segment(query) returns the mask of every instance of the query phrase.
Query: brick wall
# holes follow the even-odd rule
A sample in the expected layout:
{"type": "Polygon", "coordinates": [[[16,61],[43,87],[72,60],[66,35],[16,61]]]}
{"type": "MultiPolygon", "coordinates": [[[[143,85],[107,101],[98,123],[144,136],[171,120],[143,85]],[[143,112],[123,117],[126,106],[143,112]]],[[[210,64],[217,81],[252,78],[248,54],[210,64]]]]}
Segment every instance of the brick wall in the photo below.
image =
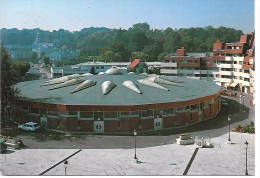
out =
{"type": "Polygon", "coordinates": [[[53,117],[47,117],[47,129],[57,129],[57,119],[59,118],[53,117]]]}
{"type": "Polygon", "coordinates": [[[163,128],[168,128],[175,127],[176,126],[175,122],[176,116],[164,116],[163,119],[163,128]]]}
{"type": "Polygon", "coordinates": [[[108,120],[106,121],[105,119],[104,124],[104,132],[117,132],[121,130],[119,126],[118,127],[118,122],[120,121],[114,120],[108,120]]]}
{"type": "Polygon", "coordinates": [[[139,130],[143,131],[152,130],[154,129],[154,118],[150,118],[152,119],[142,119],[141,122],[141,127],[139,127],[139,130]]]}
{"type": "Polygon", "coordinates": [[[38,114],[39,115],[29,114],[28,117],[28,121],[34,122],[39,124],[40,122],[40,115],[38,114]]]}
{"type": "Polygon", "coordinates": [[[121,131],[126,132],[131,132],[136,129],[138,130],[139,126],[139,118],[121,118],[120,121],[120,125],[121,131]]]}
{"type": "Polygon", "coordinates": [[[80,123],[80,131],[93,132],[93,128],[94,122],[93,120],[81,120],[79,121],[80,123]]]}

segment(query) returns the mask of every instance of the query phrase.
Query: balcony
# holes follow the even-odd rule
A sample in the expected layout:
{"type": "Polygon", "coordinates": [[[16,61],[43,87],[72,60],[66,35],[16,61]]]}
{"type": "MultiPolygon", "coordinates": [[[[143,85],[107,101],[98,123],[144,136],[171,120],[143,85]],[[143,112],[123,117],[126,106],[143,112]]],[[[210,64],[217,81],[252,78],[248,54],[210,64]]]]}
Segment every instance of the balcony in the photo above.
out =
{"type": "Polygon", "coordinates": [[[223,82],[228,83],[232,83],[233,81],[233,79],[225,78],[215,78],[215,81],[223,82]]]}
{"type": "Polygon", "coordinates": [[[219,71],[219,74],[222,75],[226,75],[233,76],[234,74],[234,72],[232,71],[219,71]]]}
{"type": "Polygon", "coordinates": [[[235,59],[231,56],[226,56],[225,59],[225,61],[233,61],[235,59]]]}
{"type": "Polygon", "coordinates": [[[234,65],[232,64],[224,64],[220,63],[222,64],[216,64],[216,67],[227,68],[234,68],[234,65]]]}
{"type": "Polygon", "coordinates": [[[234,63],[233,68],[242,69],[242,65],[238,64],[235,64],[234,63]]]}
{"type": "Polygon", "coordinates": [[[178,70],[170,69],[161,69],[160,72],[162,74],[178,74],[178,70]]]}
{"type": "Polygon", "coordinates": [[[161,67],[177,67],[177,63],[161,63],[161,67]]]}
{"type": "Polygon", "coordinates": [[[250,74],[248,73],[241,73],[241,76],[245,78],[250,78],[250,74]]]}

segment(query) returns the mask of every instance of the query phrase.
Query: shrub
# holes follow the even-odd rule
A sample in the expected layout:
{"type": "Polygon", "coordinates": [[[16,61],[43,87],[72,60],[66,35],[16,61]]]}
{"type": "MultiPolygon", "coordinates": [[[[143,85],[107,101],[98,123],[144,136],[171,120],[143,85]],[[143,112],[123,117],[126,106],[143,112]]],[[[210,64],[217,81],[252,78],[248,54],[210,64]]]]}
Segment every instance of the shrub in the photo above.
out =
{"type": "Polygon", "coordinates": [[[254,124],[252,121],[251,123],[245,126],[244,127],[239,124],[234,128],[231,130],[234,132],[249,133],[255,133],[255,129],[254,124]]]}

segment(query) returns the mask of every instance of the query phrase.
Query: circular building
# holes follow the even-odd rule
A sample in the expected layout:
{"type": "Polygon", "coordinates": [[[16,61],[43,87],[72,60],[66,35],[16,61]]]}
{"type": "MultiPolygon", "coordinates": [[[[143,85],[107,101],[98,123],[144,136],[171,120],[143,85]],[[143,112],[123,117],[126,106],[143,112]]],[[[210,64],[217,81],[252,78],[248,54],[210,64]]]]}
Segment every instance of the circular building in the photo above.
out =
{"type": "Polygon", "coordinates": [[[42,127],[51,130],[70,132],[103,133],[131,133],[135,129],[140,132],[145,131],[150,131],[181,127],[197,123],[201,121],[215,117],[221,108],[220,95],[221,91],[221,87],[213,83],[206,81],[191,79],[184,77],[174,77],[143,74],[138,75],[133,73],[123,75],[116,68],[112,68],[102,74],[98,75],[85,74],[81,75],[77,74],[62,77],[51,80],[45,79],[23,82],[16,85],[21,91],[21,96],[17,102],[13,114],[19,123],[27,122],[31,121],[39,123],[42,127]]]}

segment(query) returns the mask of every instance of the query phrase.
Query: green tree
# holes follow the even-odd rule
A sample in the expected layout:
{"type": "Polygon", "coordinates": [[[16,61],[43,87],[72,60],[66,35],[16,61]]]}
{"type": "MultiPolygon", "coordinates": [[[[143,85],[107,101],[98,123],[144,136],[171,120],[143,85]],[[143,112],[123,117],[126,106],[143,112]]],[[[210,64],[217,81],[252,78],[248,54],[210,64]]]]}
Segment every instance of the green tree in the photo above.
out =
{"type": "Polygon", "coordinates": [[[43,62],[46,64],[44,65],[49,65],[50,63],[51,62],[49,57],[45,56],[43,59],[43,62]]]}
{"type": "MultiPolygon", "coordinates": [[[[55,62],[54,61],[55,67],[60,67],[65,65],[60,61],[56,61],[55,62]]],[[[73,65],[73,64],[72,63],[72,65],[73,65]]]]}
{"type": "Polygon", "coordinates": [[[34,63],[38,63],[38,59],[37,61],[38,57],[38,54],[35,52],[33,52],[32,55],[32,60],[30,60],[34,63]]]}
{"type": "Polygon", "coordinates": [[[146,35],[150,30],[150,25],[149,24],[145,22],[146,23],[138,23],[133,25],[133,27],[128,30],[136,31],[140,31],[145,33],[146,35]]]}
{"type": "Polygon", "coordinates": [[[11,119],[11,109],[13,106],[14,101],[17,96],[18,96],[19,92],[19,91],[15,86],[18,80],[16,77],[17,77],[16,71],[15,71],[10,58],[2,45],[1,47],[1,56],[0,54],[1,60],[1,107],[1,126],[4,127],[6,126],[11,119]]]}
{"type": "Polygon", "coordinates": [[[134,46],[134,50],[139,51],[141,51],[144,47],[144,46],[148,44],[148,39],[144,33],[145,32],[139,31],[135,32],[134,32],[132,41],[134,46]]]}
{"type": "Polygon", "coordinates": [[[116,41],[112,43],[110,47],[110,50],[114,52],[116,54],[120,55],[121,57],[120,59],[116,59],[114,60],[123,61],[128,61],[131,54],[131,52],[127,49],[126,49],[122,43],[116,41]]]}
{"type": "Polygon", "coordinates": [[[23,76],[25,76],[25,74],[29,71],[30,67],[30,65],[28,61],[17,61],[13,63],[13,69],[17,72],[14,72],[18,75],[17,76],[16,78],[20,81],[23,76]]]}
{"type": "Polygon", "coordinates": [[[138,59],[140,59],[144,61],[149,59],[149,58],[148,54],[146,54],[142,52],[132,52],[131,60],[138,59]]]}
{"type": "Polygon", "coordinates": [[[150,45],[146,45],[143,50],[143,52],[149,56],[149,61],[157,61],[158,56],[162,51],[162,47],[156,44],[152,44],[150,45]]]}
{"type": "Polygon", "coordinates": [[[121,61],[119,60],[123,57],[118,53],[116,53],[112,51],[105,51],[103,55],[101,57],[101,61],[108,62],[116,62],[121,61]]]}
{"type": "Polygon", "coordinates": [[[158,59],[159,61],[163,61],[165,56],[169,53],[164,52],[158,55],[158,59]]]}

